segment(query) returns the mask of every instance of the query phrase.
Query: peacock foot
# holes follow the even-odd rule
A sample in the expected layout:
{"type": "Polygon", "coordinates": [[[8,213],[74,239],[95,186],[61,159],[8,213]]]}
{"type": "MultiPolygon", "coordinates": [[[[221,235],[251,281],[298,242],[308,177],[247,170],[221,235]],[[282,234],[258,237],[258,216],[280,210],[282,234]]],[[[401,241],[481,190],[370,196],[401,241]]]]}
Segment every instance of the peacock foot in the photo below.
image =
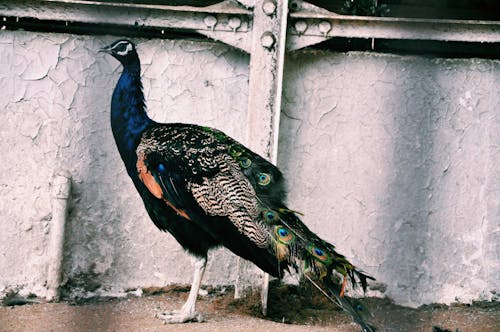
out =
{"type": "Polygon", "coordinates": [[[195,311],[173,310],[174,311],[169,311],[162,313],[158,313],[154,316],[163,321],[164,324],[172,324],[192,322],[204,322],[203,316],[199,312],[195,311]]]}

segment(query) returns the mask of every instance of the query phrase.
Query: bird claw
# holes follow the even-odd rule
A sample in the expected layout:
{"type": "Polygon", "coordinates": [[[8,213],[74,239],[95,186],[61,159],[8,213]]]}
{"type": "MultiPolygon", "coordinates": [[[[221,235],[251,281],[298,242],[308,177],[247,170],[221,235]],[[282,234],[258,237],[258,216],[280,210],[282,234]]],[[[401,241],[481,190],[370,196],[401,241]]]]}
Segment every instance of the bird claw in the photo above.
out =
{"type": "Polygon", "coordinates": [[[155,317],[163,321],[164,324],[174,324],[192,322],[202,322],[204,321],[203,317],[200,313],[196,311],[190,312],[185,312],[181,310],[175,310],[162,313],[156,313],[155,317]]]}

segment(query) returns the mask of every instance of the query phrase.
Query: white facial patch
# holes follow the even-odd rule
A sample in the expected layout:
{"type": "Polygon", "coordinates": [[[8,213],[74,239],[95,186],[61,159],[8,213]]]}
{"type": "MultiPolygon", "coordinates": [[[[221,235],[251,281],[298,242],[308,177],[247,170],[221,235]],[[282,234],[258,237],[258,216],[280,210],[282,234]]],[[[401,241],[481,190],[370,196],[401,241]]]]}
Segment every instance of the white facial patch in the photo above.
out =
{"type": "Polygon", "coordinates": [[[113,48],[113,49],[117,49],[122,48],[122,44],[126,44],[126,48],[124,50],[116,51],[114,52],[117,54],[121,56],[124,56],[128,54],[133,48],[132,44],[129,43],[125,41],[124,41],[117,43],[113,48]]]}

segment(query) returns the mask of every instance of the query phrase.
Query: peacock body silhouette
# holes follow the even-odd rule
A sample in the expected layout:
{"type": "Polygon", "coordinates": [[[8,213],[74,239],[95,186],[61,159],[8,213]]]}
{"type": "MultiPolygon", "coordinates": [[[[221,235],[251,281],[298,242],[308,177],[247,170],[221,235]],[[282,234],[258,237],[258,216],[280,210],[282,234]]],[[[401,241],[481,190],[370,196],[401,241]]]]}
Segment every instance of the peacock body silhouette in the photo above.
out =
{"type": "Polygon", "coordinates": [[[111,104],[111,126],[115,141],[128,173],[141,197],[152,221],[161,230],[170,232],[185,249],[196,258],[194,276],[188,299],[180,310],[157,315],[166,323],[179,323],[203,319],[194,307],[207,260],[207,253],[210,249],[223,246],[245,259],[249,260],[274,277],[280,278],[286,270],[294,270],[302,274],[334,302],[350,314],[363,331],[372,331],[371,327],[365,323],[344,293],[349,284],[354,288],[359,282],[365,291],[368,279],[374,279],[357,269],[343,256],[335,251],[335,247],[317,236],[302,223],[297,213],[287,208],[283,202],[285,195],[283,175],[275,166],[219,130],[190,124],[175,123],[165,124],[155,122],[147,116],[140,75],[140,62],[134,43],[125,39],[119,39],[101,50],[115,57],[124,67],[113,93],[111,104]]]}

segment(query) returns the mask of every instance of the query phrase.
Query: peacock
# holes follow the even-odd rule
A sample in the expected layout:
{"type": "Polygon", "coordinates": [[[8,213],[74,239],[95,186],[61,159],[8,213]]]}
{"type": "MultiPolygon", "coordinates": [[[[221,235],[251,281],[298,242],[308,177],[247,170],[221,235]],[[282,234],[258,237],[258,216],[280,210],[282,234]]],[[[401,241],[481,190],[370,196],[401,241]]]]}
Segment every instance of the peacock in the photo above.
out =
{"type": "Polygon", "coordinates": [[[284,178],[278,168],[260,156],[217,129],[190,124],[176,123],[165,124],[156,122],[148,117],[140,77],[140,60],[134,43],[125,39],[121,39],[100,50],[114,56],[123,66],[123,70],[112,95],[111,106],[111,127],[116,144],[127,171],[143,201],[147,212],[155,225],[161,230],[170,232],[185,250],[196,258],[192,286],[186,302],[180,310],[157,315],[166,323],[178,323],[203,320],[195,308],[196,299],[207,262],[207,253],[210,249],[223,246],[275,277],[281,278],[285,271],[295,271],[301,274],[333,301],[352,316],[353,320],[360,325],[363,331],[372,331],[371,327],[365,323],[348,298],[344,296],[347,286],[360,284],[366,291],[367,279],[374,279],[357,269],[342,255],[337,253],[333,245],[321,239],[302,223],[299,213],[288,208],[283,202],[285,197],[284,178]]]}

